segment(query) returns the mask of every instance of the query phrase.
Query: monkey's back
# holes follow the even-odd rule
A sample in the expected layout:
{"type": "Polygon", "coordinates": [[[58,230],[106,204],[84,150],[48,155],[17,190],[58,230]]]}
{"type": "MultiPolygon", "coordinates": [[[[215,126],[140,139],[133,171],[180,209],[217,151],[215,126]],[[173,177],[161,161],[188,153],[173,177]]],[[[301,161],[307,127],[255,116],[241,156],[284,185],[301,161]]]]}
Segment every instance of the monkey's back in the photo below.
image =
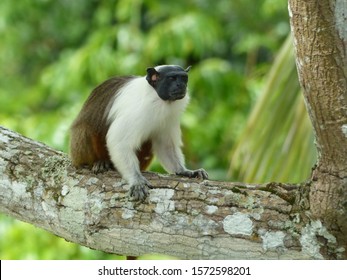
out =
{"type": "Polygon", "coordinates": [[[107,116],[111,106],[110,105],[116,97],[118,90],[133,78],[135,76],[125,76],[121,77],[114,77],[107,80],[98,86],[92,91],[72,125],[70,131],[70,155],[74,166],[78,167],[86,165],[90,167],[99,162],[110,162],[110,160],[106,145],[106,136],[109,126],[107,122],[107,116]]]}

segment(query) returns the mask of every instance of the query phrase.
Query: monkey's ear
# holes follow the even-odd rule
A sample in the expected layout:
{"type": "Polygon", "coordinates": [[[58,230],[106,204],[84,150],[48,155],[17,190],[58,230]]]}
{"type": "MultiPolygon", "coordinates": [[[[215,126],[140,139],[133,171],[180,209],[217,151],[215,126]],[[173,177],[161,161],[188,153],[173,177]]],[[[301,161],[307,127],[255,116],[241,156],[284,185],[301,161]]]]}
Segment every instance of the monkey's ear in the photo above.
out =
{"type": "Polygon", "coordinates": [[[147,74],[146,78],[148,82],[151,86],[155,87],[159,78],[159,73],[154,69],[156,68],[151,67],[146,69],[147,73],[147,74]]]}
{"type": "Polygon", "coordinates": [[[188,73],[190,70],[192,66],[188,66],[184,71],[188,73]]]}

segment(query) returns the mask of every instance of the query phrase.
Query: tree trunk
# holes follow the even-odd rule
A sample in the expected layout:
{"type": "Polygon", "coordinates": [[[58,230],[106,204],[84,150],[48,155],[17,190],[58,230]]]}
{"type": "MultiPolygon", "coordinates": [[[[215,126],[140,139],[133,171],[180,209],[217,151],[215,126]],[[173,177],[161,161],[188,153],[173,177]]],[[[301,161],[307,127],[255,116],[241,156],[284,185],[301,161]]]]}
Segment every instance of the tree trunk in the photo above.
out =
{"type": "Polygon", "coordinates": [[[314,129],[316,137],[316,144],[319,155],[317,165],[314,170],[312,178],[313,182],[310,192],[310,210],[313,218],[321,220],[331,233],[337,238],[337,242],[346,249],[347,239],[347,27],[347,0],[313,0],[307,1],[289,0],[289,9],[296,53],[296,62],[301,84],[304,90],[304,94],[307,107],[314,129]]]}

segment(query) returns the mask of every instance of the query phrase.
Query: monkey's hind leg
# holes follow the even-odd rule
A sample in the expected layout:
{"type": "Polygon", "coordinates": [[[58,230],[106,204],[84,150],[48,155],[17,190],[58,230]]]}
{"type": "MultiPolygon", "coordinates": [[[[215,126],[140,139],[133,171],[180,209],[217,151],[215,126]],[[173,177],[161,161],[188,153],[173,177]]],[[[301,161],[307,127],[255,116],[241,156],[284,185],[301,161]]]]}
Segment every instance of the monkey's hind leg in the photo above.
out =
{"type": "Polygon", "coordinates": [[[93,163],[92,170],[92,172],[96,174],[104,172],[111,170],[115,170],[114,166],[110,159],[106,146],[106,142],[104,137],[99,134],[95,134],[91,136],[92,140],[92,143],[93,151],[95,155],[95,159],[93,163]]]}
{"type": "Polygon", "coordinates": [[[137,155],[140,165],[140,170],[143,171],[147,169],[151,162],[153,158],[152,143],[150,140],[144,142],[139,150],[138,150],[136,155],[137,155]]]}
{"type": "Polygon", "coordinates": [[[97,133],[93,128],[89,126],[84,123],[78,123],[73,125],[71,129],[70,148],[70,154],[72,162],[75,167],[84,167],[86,166],[92,169],[95,174],[109,170],[114,168],[109,156],[108,153],[105,142],[105,136],[101,133],[97,133]]]}

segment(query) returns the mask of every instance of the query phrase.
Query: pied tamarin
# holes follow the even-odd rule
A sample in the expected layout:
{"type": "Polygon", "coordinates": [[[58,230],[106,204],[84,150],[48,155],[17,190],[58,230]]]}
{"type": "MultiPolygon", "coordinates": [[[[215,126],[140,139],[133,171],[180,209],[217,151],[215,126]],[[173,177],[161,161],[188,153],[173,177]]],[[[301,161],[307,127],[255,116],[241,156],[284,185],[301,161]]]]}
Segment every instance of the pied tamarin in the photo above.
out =
{"type": "Polygon", "coordinates": [[[73,165],[77,167],[89,166],[96,173],[115,168],[130,185],[130,195],[135,200],[144,200],[148,194],[149,183],[140,172],[147,168],[151,161],[154,153],[167,171],[179,175],[207,179],[209,174],[203,169],[189,170],[185,167],[183,154],[181,148],[180,116],[186,107],[189,101],[187,90],[188,74],[190,67],[184,70],[182,67],[173,65],[163,65],[147,69],[147,75],[142,77],[136,76],[130,76],[114,77],[105,81],[94,89],[86,101],[71,128],[70,151],[73,165]]]}

